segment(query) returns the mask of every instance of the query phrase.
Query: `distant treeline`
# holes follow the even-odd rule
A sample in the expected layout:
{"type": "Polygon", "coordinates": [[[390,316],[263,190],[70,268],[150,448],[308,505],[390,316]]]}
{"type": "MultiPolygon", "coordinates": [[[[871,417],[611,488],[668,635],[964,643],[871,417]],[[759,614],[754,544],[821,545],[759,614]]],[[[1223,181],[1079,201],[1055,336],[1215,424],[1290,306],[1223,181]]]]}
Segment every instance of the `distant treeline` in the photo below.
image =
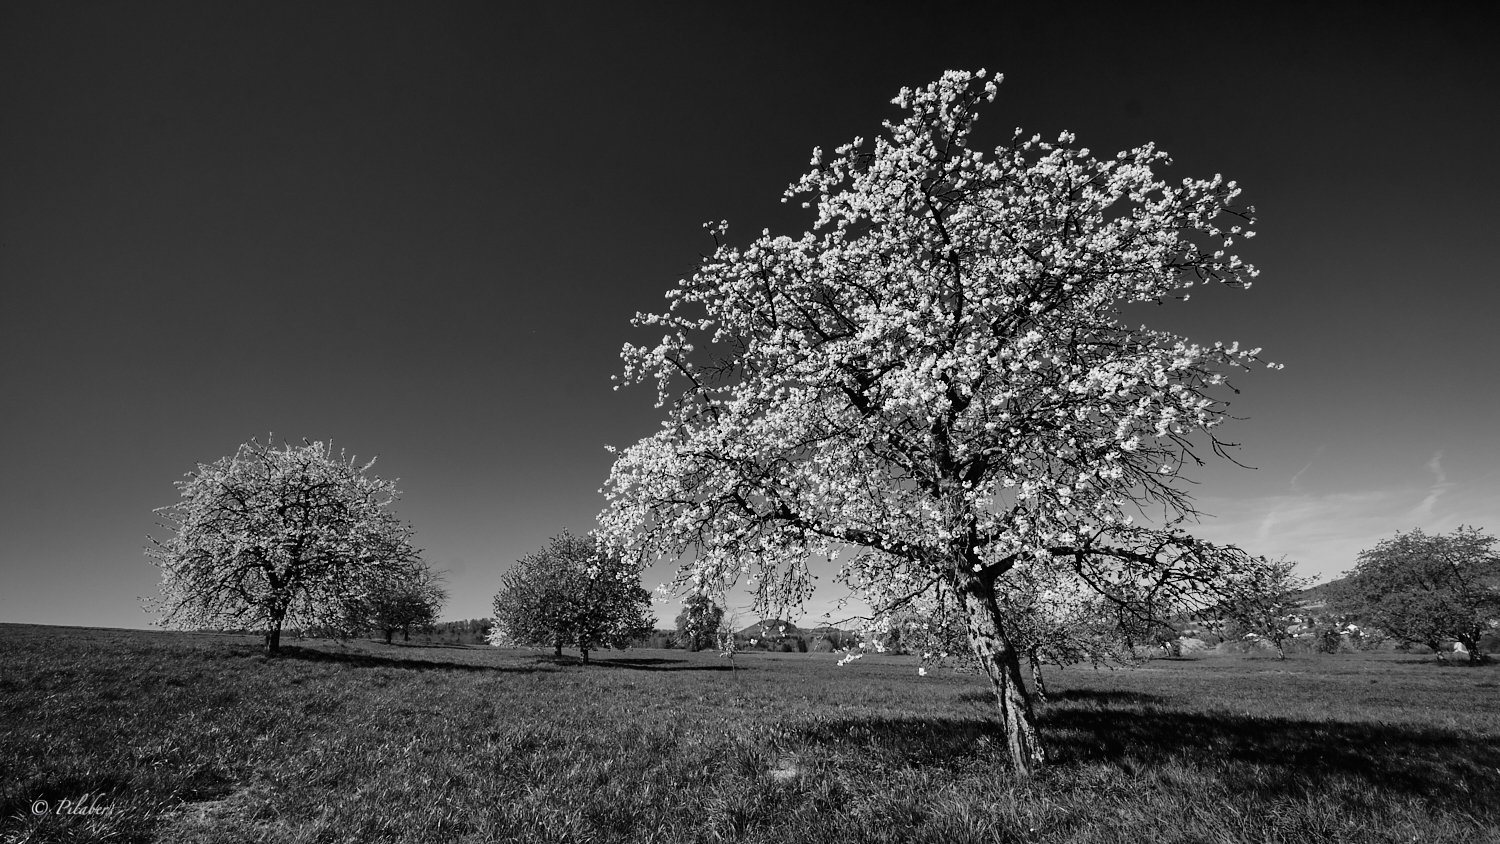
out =
{"type": "Polygon", "coordinates": [[[411,642],[423,644],[448,644],[481,645],[485,644],[493,623],[491,618],[474,619],[438,622],[432,625],[430,629],[419,632],[413,630],[411,642]]]}
{"type": "MultiPolygon", "coordinates": [[[[831,627],[804,630],[789,624],[768,621],[745,629],[734,634],[736,651],[805,652],[832,652],[858,646],[858,634],[831,627]]],[[[438,622],[425,629],[412,629],[410,644],[433,645],[485,645],[494,622],[490,618],[438,622]]],[[[656,629],[648,635],[631,640],[631,647],[657,649],[677,649],[685,646],[676,630],[656,629]]],[[[311,637],[316,638],[335,637],[334,631],[288,630],[289,636],[295,638],[311,637]]],[[[259,635],[260,631],[216,631],[259,635]]],[[[376,630],[367,634],[376,638],[384,638],[376,630]]],[[[891,648],[899,652],[899,646],[891,648]]]]}

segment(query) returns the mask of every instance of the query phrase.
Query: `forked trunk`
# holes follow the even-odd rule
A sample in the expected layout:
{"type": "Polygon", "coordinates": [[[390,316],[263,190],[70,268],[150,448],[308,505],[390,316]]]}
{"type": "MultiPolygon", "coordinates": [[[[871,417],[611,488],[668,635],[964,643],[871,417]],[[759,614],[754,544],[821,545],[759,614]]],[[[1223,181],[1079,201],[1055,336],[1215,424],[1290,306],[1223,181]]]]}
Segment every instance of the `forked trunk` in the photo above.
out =
{"type": "Polygon", "coordinates": [[[1032,676],[1034,694],[1039,702],[1045,704],[1048,699],[1038,651],[1036,647],[1027,648],[1027,655],[1032,676]]]}
{"type": "Polygon", "coordinates": [[[1044,763],[1044,755],[1037,737],[1031,703],[1023,683],[1018,651],[1007,638],[991,584],[975,582],[964,593],[968,632],[971,648],[990,679],[996,696],[1001,721],[1005,729],[1010,757],[1018,778],[1027,778],[1044,763]]]}

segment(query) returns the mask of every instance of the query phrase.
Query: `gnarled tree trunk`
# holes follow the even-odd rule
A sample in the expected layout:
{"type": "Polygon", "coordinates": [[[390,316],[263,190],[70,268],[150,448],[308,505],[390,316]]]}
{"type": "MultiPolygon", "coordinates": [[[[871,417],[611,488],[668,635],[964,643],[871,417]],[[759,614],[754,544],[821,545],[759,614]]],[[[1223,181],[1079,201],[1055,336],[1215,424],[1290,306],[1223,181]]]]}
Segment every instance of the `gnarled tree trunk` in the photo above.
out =
{"type": "Polygon", "coordinates": [[[1005,729],[1010,757],[1017,777],[1028,778],[1044,763],[1044,755],[1037,736],[1031,704],[1023,683],[1018,651],[1007,637],[991,583],[976,580],[966,585],[963,595],[967,619],[968,636],[972,650],[990,678],[996,697],[1001,721],[1005,729]]]}

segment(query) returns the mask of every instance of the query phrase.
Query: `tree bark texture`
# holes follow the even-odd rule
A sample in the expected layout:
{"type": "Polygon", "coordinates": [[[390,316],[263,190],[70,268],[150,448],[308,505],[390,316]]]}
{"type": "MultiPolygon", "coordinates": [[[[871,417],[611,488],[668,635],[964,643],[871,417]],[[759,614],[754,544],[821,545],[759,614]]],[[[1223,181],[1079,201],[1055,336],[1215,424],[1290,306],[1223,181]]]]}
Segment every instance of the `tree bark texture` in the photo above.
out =
{"type": "Polygon", "coordinates": [[[964,595],[968,632],[971,648],[990,679],[996,696],[1000,718],[1005,730],[1012,764],[1018,778],[1027,778],[1044,763],[1044,755],[1037,736],[1031,704],[1023,683],[1018,651],[1006,637],[1002,620],[994,595],[992,583],[974,582],[965,589],[964,595]]]}
{"type": "Polygon", "coordinates": [[[1045,704],[1048,700],[1046,687],[1041,667],[1041,662],[1036,648],[1030,648],[1027,653],[1032,676],[1034,693],[1038,701],[1045,704]]]}
{"type": "Polygon", "coordinates": [[[276,656],[279,652],[281,629],[281,625],[280,620],[276,620],[267,631],[265,639],[266,656],[276,656]]]}

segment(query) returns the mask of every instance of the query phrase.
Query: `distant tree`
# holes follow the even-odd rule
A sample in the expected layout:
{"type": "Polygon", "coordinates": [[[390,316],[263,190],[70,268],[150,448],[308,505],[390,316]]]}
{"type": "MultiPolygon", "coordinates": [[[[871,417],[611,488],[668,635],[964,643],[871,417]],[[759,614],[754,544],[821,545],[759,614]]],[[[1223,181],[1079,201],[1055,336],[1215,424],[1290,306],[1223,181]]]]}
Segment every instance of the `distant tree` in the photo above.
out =
{"type": "Polygon", "coordinates": [[[1177,472],[1225,446],[1214,434],[1227,417],[1225,372],[1256,363],[1258,350],[1199,345],[1132,321],[1125,308],[1183,297],[1196,285],[1248,286],[1255,271],[1230,252],[1254,220],[1234,205],[1240,190],[1233,181],[1162,179],[1166,156],[1151,145],[1099,158],[1064,132],[1055,144],[1019,133],[990,152],[970,143],[977,112],[998,90],[984,75],[950,71],[927,87],[901,90],[894,102],[907,113],[871,144],[860,139],[813,158],[813,168],[784,195],[814,209],[813,230],[798,237],[763,235],[741,248],[727,244],[727,226],[714,227],[717,249],[669,294],[666,312],[638,316],[662,341],[623,350],[627,382],[652,381],[669,418],[659,431],[621,452],[613,467],[599,524],[610,542],[644,564],[665,557],[682,561],[674,584],[685,590],[749,577],[761,616],[801,606],[813,587],[809,558],[841,556],[840,578],[873,600],[877,618],[939,583],[961,599],[969,646],[990,679],[1014,770],[1023,777],[1043,762],[1016,644],[1001,605],[1018,564],[1044,565],[1113,601],[1207,602],[1225,580],[1252,575],[1256,561],[1238,548],[1207,543],[1183,530],[1195,511],[1177,472]],[[1145,508],[1164,510],[1163,521],[1133,521],[1145,508]]]}
{"type": "Polygon", "coordinates": [[[361,465],[321,441],[277,448],[253,440],[240,446],[234,455],[199,467],[177,483],[181,498],[176,504],[156,510],[171,533],[166,539],[153,539],[146,553],[162,573],[160,596],[147,602],[147,609],[158,611],[163,626],[198,629],[251,629],[263,632],[267,654],[277,654],[284,626],[348,632],[350,607],[366,601],[420,564],[410,530],[390,510],[399,495],[394,482],[368,474],[374,460],[361,465]]]}
{"type": "Polygon", "coordinates": [[[1292,637],[1289,620],[1298,611],[1301,593],[1308,587],[1310,581],[1293,574],[1294,564],[1284,559],[1267,563],[1263,578],[1234,584],[1221,602],[1204,614],[1217,624],[1231,623],[1236,632],[1242,635],[1251,635],[1272,645],[1281,659],[1285,658],[1284,643],[1292,637]]]}
{"type": "Polygon", "coordinates": [[[591,536],[580,537],[566,532],[551,539],[544,549],[521,559],[504,575],[494,603],[495,621],[490,640],[494,644],[512,644],[554,647],[554,654],[560,658],[564,646],[578,646],[584,663],[588,664],[590,652],[601,648],[625,648],[635,639],[649,635],[655,626],[650,610],[650,593],[640,586],[637,568],[627,563],[619,554],[605,553],[591,536]]]}
{"type": "Polygon", "coordinates": [[[412,627],[430,631],[448,597],[446,590],[442,588],[439,576],[423,563],[417,563],[401,576],[384,582],[372,589],[363,601],[353,607],[357,626],[373,628],[383,633],[388,644],[397,630],[403,632],[403,641],[409,641],[412,627]]]}
{"type": "Polygon", "coordinates": [[[692,652],[714,647],[718,637],[718,632],[724,616],[724,608],[713,601],[709,596],[700,593],[691,595],[683,600],[684,608],[675,619],[675,624],[678,640],[683,646],[692,652]]]}
{"type": "Polygon", "coordinates": [[[1473,527],[1460,527],[1449,535],[1428,535],[1417,529],[1380,542],[1374,549],[1360,552],[1355,568],[1347,573],[1334,597],[1342,607],[1399,640],[1432,648],[1437,654],[1444,640],[1456,640],[1466,647],[1471,664],[1483,661],[1482,636],[1500,616],[1500,558],[1492,550],[1497,538],[1473,527]]]}

